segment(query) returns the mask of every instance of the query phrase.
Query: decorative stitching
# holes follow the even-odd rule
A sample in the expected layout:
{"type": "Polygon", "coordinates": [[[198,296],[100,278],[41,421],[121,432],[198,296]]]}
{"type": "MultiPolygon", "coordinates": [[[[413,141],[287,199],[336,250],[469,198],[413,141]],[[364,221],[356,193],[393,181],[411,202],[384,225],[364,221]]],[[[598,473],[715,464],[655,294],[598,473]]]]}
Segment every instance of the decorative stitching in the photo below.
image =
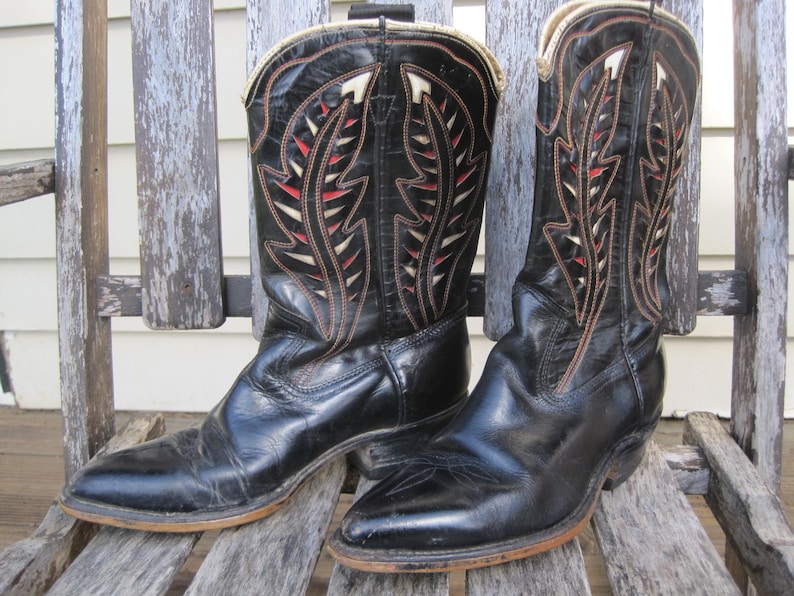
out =
{"type": "Polygon", "coordinates": [[[686,152],[686,142],[690,117],[690,111],[682,85],[675,72],[658,52],[654,53],[652,85],[654,92],[649,106],[646,133],[646,156],[640,159],[641,199],[635,202],[631,217],[628,256],[629,286],[639,313],[653,324],[657,324],[662,319],[662,307],[659,289],[659,269],[662,265],[671,222],[671,204],[686,152]],[[636,255],[635,248],[638,244],[640,249],[636,255]]]}
{"type": "Polygon", "coordinates": [[[476,234],[481,219],[471,216],[479,201],[487,167],[487,152],[474,156],[475,131],[473,119],[465,103],[455,90],[430,72],[415,65],[401,65],[401,75],[406,95],[406,114],[403,127],[403,139],[407,157],[418,176],[411,179],[397,179],[397,187],[412,217],[397,214],[394,221],[395,252],[394,267],[398,285],[398,296],[410,321],[417,330],[437,320],[445,311],[457,268],[464,251],[476,234]]]}
{"type": "MultiPolygon", "coordinates": [[[[631,44],[627,43],[609,49],[581,71],[573,85],[567,101],[568,111],[565,128],[554,142],[554,168],[556,193],[566,221],[547,223],[542,230],[570,290],[577,322],[583,329],[576,351],[554,391],[565,392],[582,360],[607,297],[612,260],[616,199],[608,194],[620,166],[620,155],[609,155],[609,149],[617,126],[621,88],[631,44]]],[[[559,86],[563,88],[563,72],[559,70],[559,86]]]]}
{"type": "Polygon", "coordinates": [[[370,252],[366,221],[363,216],[354,222],[367,185],[367,177],[346,180],[364,143],[369,99],[378,71],[378,65],[370,65],[344,74],[329,81],[303,101],[288,121],[282,137],[279,167],[261,163],[258,168],[262,189],[273,218],[286,237],[287,241],[267,240],[264,245],[275,264],[289,276],[305,296],[316,318],[319,330],[330,345],[326,353],[306,366],[300,377],[308,378],[324,359],[344,349],[350,342],[359,320],[370,279],[370,252]]]}

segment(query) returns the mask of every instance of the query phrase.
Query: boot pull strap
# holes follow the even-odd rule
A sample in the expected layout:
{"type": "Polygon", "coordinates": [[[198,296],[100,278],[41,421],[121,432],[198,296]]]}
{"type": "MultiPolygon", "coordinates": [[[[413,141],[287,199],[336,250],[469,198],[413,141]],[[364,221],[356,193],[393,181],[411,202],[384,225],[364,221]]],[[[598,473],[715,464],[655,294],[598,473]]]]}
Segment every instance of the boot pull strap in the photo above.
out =
{"type": "Polygon", "coordinates": [[[376,19],[382,17],[396,21],[411,22],[415,22],[415,12],[413,4],[376,4],[363,3],[351,5],[348,14],[348,20],[363,19],[376,19]]]}

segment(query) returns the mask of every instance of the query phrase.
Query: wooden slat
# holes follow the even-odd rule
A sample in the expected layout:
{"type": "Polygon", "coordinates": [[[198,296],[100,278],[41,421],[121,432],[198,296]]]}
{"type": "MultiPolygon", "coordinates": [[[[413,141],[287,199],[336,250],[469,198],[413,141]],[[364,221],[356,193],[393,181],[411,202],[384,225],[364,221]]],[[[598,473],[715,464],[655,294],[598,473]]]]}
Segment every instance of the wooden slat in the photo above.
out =
{"type": "MultiPolygon", "coordinates": [[[[747,296],[747,278],[745,272],[733,271],[707,271],[699,273],[698,292],[699,316],[736,316],[746,314],[750,307],[747,296]]],[[[141,279],[136,276],[100,276],[98,283],[98,313],[105,317],[128,316],[140,316],[142,312],[141,299],[141,279]]],[[[228,317],[252,317],[251,294],[251,276],[236,275],[224,277],[224,314],[228,317]]],[[[485,308],[485,276],[481,274],[472,274],[467,288],[468,316],[475,317],[483,316],[485,308]]]]}
{"type": "Polygon", "coordinates": [[[524,2],[490,2],[486,14],[487,43],[508,76],[509,83],[504,91],[496,121],[487,192],[485,224],[485,269],[487,273],[487,291],[484,330],[489,339],[498,339],[512,327],[512,288],[517,275],[524,264],[529,237],[533,202],[536,155],[535,127],[538,81],[535,59],[540,31],[552,11],[564,4],[566,0],[550,0],[542,3],[524,2]]]}
{"type": "MultiPolygon", "coordinates": [[[[374,594],[392,594],[426,596],[446,596],[449,592],[449,573],[367,573],[346,567],[337,562],[333,568],[328,587],[328,596],[368,596],[374,594]]],[[[375,485],[376,481],[361,477],[355,492],[354,501],[359,498],[375,485]]]]}
{"type": "Polygon", "coordinates": [[[183,3],[136,0],[131,3],[135,120],[144,322],[154,329],[214,328],[224,322],[221,293],[222,275],[218,192],[215,83],[212,0],[192,0],[183,3]]]}
{"type": "MultiPolygon", "coordinates": [[[[129,316],[140,316],[142,312],[141,302],[142,298],[141,278],[137,276],[101,276],[98,282],[98,300],[97,309],[100,316],[108,317],[129,316]]],[[[251,276],[225,276],[224,281],[224,314],[229,317],[252,317],[251,294],[251,276]]],[[[485,277],[479,273],[471,277],[467,290],[468,310],[469,316],[482,316],[484,307],[485,293],[485,277]]]]}
{"type": "Polygon", "coordinates": [[[593,517],[595,533],[603,553],[610,584],[615,594],[668,594],[673,595],[702,593],[727,595],[738,594],[737,588],[684,495],[676,488],[674,479],[656,443],[651,441],[642,465],[626,482],[611,492],[602,492],[593,517]]]}
{"type": "Polygon", "coordinates": [[[335,508],[346,471],[346,461],[343,456],[319,471],[298,490],[284,507],[265,519],[241,527],[224,530],[219,536],[187,591],[188,595],[218,594],[255,595],[274,593],[285,594],[305,594],[335,508]]]}
{"type": "Polygon", "coordinates": [[[55,163],[53,159],[34,160],[10,165],[0,166],[0,206],[9,204],[45,194],[53,193],[55,189],[55,163]]]}
{"type": "Polygon", "coordinates": [[[490,596],[496,594],[516,594],[519,589],[521,594],[542,594],[553,593],[560,596],[568,595],[573,596],[586,595],[591,593],[581,548],[578,540],[574,539],[558,548],[532,557],[496,566],[467,571],[467,596],[490,596]]]}
{"type": "Polygon", "coordinates": [[[97,303],[95,279],[108,272],[107,194],[107,55],[106,1],[59,0],[56,6],[55,40],[56,46],[56,255],[58,293],[58,327],[62,407],[64,412],[64,442],[66,475],[67,479],[113,435],[114,422],[110,330],[110,321],[97,315],[95,309],[86,307],[97,303]]]}
{"type": "Polygon", "coordinates": [[[785,49],[784,0],[736,0],[734,4],[735,136],[736,266],[748,272],[755,307],[750,314],[735,320],[734,337],[734,362],[731,433],[761,471],[761,475],[775,492],[779,488],[786,349],[786,318],[788,246],[786,92],[785,49]]]}
{"type": "Polygon", "coordinates": [[[685,440],[700,447],[711,468],[711,478],[706,498],[727,537],[759,591],[764,594],[794,594],[794,534],[779,499],[767,486],[758,470],[753,466],[736,443],[713,415],[705,413],[692,413],[687,416],[684,433],[685,440]]]}
{"type": "Polygon", "coordinates": [[[788,146],[788,180],[794,180],[794,146],[788,146]]]}
{"type": "Polygon", "coordinates": [[[748,284],[747,273],[743,271],[732,270],[728,271],[703,271],[698,274],[697,283],[697,316],[740,316],[748,314],[751,310],[750,298],[748,294],[748,284]]]}
{"type": "MultiPolygon", "coordinates": [[[[453,7],[453,0],[390,0],[390,3],[403,4],[413,4],[415,8],[415,17],[416,21],[430,22],[450,26],[452,25],[453,7]]],[[[368,0],[370,3],[374,0],[368,0]]]]}
{"type": "MultiPolygon", "coordinates": [[[[288,36],[306,28],[328,22],[330,18],[330,7],[329,0],[305,0],[298,2],[291,0],[247,0],[246,35],[246,53],[247,73],[250,75],[260,59],[269,49],[288,36]]],[[[251,285],[251,303],[253,307],[253,334],[257,339],[261,339],[264,329],[268,301],[261,283],[261,273],[258,234],[256,220],[255,200],[253,191],[255,182],[249,167],[249,225],[252,280],[256,280],[251,285]]]]}
{"type": "Polygon", "coordinates": [[[696,447],[682,445],[673,447],[665,447],[661,452],[671,471],[678,487],[685,495],[707,495],[710,478],[710,471],[708,463],[700,449],[696,447]]]}
{"type": "Polygon", "coordinates": [[[147,595],[164,594],[172,583],[174,577],[190,553],[200,534],[160,534],[108,527],[103,527],[95,537],[47,593],[52,596],[82,594],[133,594],[147,595]]]}
{"type": "MultiPolygon", "coordinates": [[[[63,572],[98,530],[97,526],[77,520],[65,514],[57,504],[53,504],[35,533],[28,538],[9,547],[0,554],[0,594],[43,594],[63,572]]],[[[100,450],[100,454],[107,453],[140,443],[163,433],[164,427],[162,415],[156,414],[132,420],[100,450]]]]}
{"type": "MultiPolygon", "coordinates": [[[[668,241],[667,272],[671,296],[670,303],[665,312],[665,333],[685,336],[695,328],[698,303],[698,242],[701,157],[700,153],[701,139],[701,102],[699,98],[692,121],[687,149],[688,154],[680,176],[674,201],[670,236],[668,241]]],[[[660,6],[677,16],[690,28],[702,53],[703,43],[703,0],[667,0],[660,6]]]]}
{"type": "MultiPolygon", "coordinates": [[[[762,476],[775,493],[779,490],[786,355],[787,261],[788,252],[787,191],[788,158],[786,119],[785,19],[781,18],[786,9],[784,0],[735,0],[733,4],[734,58],[734,137],[736,266],[747,271],[754,303],[752,313],[734,320],[733,372],[731,412],[731,433],[744,451],[760,469],[762,476]]],[[[729,545],[726,556],[737,582],[745,586],[745,575],[729,545]]]]}
{"type": "Polygon", "coordinates": [[[367,573],[351,569],[335,563],[329,584],[328,591],[328,596],[369,596],[375,594],[410,596],[446,596],[449,592],[449,577],[447,573],[424,574],[416,573],[367,573]]]}

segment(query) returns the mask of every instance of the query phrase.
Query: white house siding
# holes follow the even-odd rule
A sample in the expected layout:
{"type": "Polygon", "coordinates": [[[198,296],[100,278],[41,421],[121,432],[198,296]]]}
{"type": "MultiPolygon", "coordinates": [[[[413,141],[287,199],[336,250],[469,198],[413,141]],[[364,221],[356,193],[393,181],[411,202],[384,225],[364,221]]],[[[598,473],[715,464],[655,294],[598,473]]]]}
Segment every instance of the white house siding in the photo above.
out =
{"type": "MultiPolygon", "coordinates": [[[[53,197],[45,196],[0,209],[0,332],[14,390],[0,397],[0,401],[26,408],[59,408],[55,297],[53,197]]],[[[207,332],[150,332],[136,319],[113,319],[113,332],[116,405],[119,409],[203,411],[216,403],[257,348],[247,320],[231,319],[220,329],[207,332]]],[[[0,164],[53,156],[54,138],[53,1],[0,0],[0,164]]],[[[733,267],[733,210],[732,149],[732,64],[730,3],[726,0],[707,0],[705,17],[703,175],[700,248],[702,269],[729,269],[733,267]]],[[[245,41],[243,1],[216,0],[216,23],[219,149],[225,270],[230,273],[248,273],[247,170],[245,146],[245,113],[238,98],[245,82],[245,41]]],[[[109,0],[109,197],[111,272],[121,274],[137,274],[137,227],[128,1],[109,0]]],[[[670,415],[701,408],[724,414],[729,412],[732,320],[702,317],[694,334],[687,338],[668,338],[666,345],[669,369],[665,414],[670,415]]],[[[456,25],[481,38],[484,34],[481,3],[470,0],[456,4],[456,25]]],[[[474,379],[480,372],[491,343],[482,334],[479,319],[469,322],[473,338],[474,379]]],[[[794,390],[790,381],[786,401],[787,411],[794,416],[794,390]]],[[[347,6],[335,3],[335,19],[344,14],[347,6]]],[[[794,19],[793,6],[786,12],[789,25],[794,19]]],[[[481,258],[474,268],[482,270],[481,258]]],[[[790,345],[794,336],[789,328],[790,345]]]]}

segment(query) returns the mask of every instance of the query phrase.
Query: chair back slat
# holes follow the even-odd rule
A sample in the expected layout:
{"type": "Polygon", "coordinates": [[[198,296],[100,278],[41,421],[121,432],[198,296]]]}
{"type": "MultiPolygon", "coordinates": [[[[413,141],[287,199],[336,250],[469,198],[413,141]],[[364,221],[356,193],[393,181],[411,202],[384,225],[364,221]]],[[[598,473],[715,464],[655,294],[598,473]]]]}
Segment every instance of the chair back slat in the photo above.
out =
{"type": "MultiPolygon", "coordinates": [[[[250,75],[260,59],[272,47],[286,37],[306,28],[328,22],[330,18],[330,5],[328,0],[305,0],[298,2],[291,0],[247,0],[246,34],[247,44],[247,71],[250,75]]],[[[267,310],[267,299],[262,285],[253,190],[255,183],[252,179],[252,172],[249,167],[249,204],[250,216],[249,221],[252,282],[251,287],[252,321],[254,337],[262,338],[267,310]]]]}
{"type": "Polygon", "coordinates": [[[536,156],[535,126],[538,82],[535,59],[540,31],[547,19],[566,0],[552,0],[541,4],[522,2],[487,3],[486,25],[487,43],[507,74],[507,83],[500,104],[495,129],[486,201],[485,244],[486,297],[484,331],[489,338],[498,339],[511,328],[513,322],[511,303],[512,288],[517,275],[524,264],[529,239],[533,202],[536,156]]]}
{"type": "Polygon", "coordinates": [[[409,3],[415,5],[415,17],[417,21],[430,22],[450,26],[452,25],[453,9],[453,4],[452,0],[399,0],[399,3],[409,3]]]}
{"type": "Polygon", "coordinates": [[[58,0],[55,27],[56,55],[56,152],[55,160],[56,254],[58,297],[58,323],[61,400],[64,416],[64,453],[66,478],[77,471],[114,433],[113,389],[110,321],[89,307],[97,302],[96,276],[108,273],[107,126],[107,9],[104,1],[83,4],[80,0],[58,0]]]}
{"type": "Polygon", "coordinates": [[[731,433],[759,470],[771,489],[777,493],[780,485],[786,362],[786,324],[788,261],[788,205],[786,104],[787,100],[786,77],[785,0],[735,0],[734,5],[735,136],[736,268],[747,271],[752,308],[747,315],[736,319],[734,327],[734,358],[731,417],[731,433]]]}
{"type": "Polygon", "coordinates": [[[213,328],[223,323],[221,242],[220,234],[214,52],[213,47],[213,8],[211,0],[194,0],[180,3],[133,0],[131,8],[136,147],[138,183],[143,312],[144,320],[149,327],[156,329],[213,328]]]}
{"type": "MultiPolygon", "coordinates": [[[[700,156],[702,108],[698,100],[691,124],[686,161],[682,171],[673,205],[673,214],[667,254],[667,273],[672,299],[665,315],[665,332],[676,335],[686,335],[695,328],[698,305],[698,240],[701,155],[700,156]]],[[[669,0],[661,5],[689,26],[702,53],[703,41],[703,0],[669,0]]]]}

